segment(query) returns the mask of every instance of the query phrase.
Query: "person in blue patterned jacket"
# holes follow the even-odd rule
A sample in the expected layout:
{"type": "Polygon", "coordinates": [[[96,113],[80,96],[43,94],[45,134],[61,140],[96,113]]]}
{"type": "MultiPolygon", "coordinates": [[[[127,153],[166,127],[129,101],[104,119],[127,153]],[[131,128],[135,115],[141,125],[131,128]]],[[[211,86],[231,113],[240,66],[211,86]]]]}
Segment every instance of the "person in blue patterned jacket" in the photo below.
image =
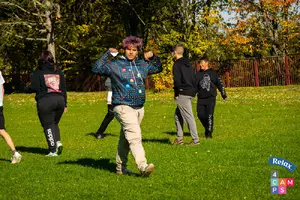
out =
{"type": "Polygon", "coordinates": [[[141,175],[146,176],[150,175],[154,169],[154,164],[148,164],[146,158],[144,149],[142,145],[142,137],[140,125],[144,115],[145,91],[145,80],[148,74],[154,74],[162,72],[162,66],[158,57],[154,55],[151,51],[144,53],[144,59],[139,59],[138,54],[142,47],[142,39],[134,36],[128,36],[123,41],[123,47],[125,50],[125,56],[115,56],[118,54],[118,50],[114,48],[111,48],[107,51],[96,62],[93,67],[92,71],[111,78],[112,94],[112,102],[114,114],[121,126],[120,136],[116,159],[117,169],[117,174],[121,175],[126,174],[128,175],[133,174],[126,168],[127,164],[129,149],[131,151],[141,175]]]}

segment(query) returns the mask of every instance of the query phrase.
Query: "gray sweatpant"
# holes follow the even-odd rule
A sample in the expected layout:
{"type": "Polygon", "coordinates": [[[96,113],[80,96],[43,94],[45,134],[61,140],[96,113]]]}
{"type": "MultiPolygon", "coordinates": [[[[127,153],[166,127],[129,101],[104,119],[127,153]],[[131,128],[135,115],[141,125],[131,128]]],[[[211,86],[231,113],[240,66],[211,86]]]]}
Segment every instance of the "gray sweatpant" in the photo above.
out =
{"type": "Polygon", "coordinates": [[[179,95],[177,99],[176,100],[177,107],[175,111],[175,122],[177,130],[177,140],[179,140],[183,139],[183,123],[184,121],[187,125],[191,135],[194,142],[198,142],[199,140],[196,124],[195,119],[193,114],[192,105],[192,98],[194,97],[183,95],[179,95]]]}

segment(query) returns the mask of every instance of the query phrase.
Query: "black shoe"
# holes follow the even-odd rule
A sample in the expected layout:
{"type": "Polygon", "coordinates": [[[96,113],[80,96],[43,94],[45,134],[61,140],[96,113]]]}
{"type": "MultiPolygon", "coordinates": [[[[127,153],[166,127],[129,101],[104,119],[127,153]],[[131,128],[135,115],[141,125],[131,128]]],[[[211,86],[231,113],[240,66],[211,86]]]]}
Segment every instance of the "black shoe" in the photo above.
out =
{"type": "Polygon", "coordinates": [[[208,139],[212,138],[212,137],[211,133],[210,135],[206,135],[205,138],[208,139]]]}
{"type": "Polygon", "coordinates": [[[212,138],[212,133],[209,131],[205,131],[205,138],[207,139],[212,138]]]}
{"type": "Polygon", "coordinates": [[[96,133],[95,136],[97,139],[103,139],[104,138],[104,134],[102,133],[96,133]]]}

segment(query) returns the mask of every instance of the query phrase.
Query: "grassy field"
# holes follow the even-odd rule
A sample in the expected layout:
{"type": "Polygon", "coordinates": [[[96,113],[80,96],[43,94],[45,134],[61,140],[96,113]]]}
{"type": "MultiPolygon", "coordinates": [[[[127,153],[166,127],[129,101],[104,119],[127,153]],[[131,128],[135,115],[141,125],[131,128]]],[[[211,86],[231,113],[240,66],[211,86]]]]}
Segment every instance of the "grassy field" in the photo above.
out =
{"type": "MultiPolygon", "coordinates": [[[[119,176],[115,174],[115,157],[120,127],[115,119],[107,129],[107,136],[102,140],[96,140],[90,133],[96,131],[106,112],[106,92],[94,93],[69,93],[69,112],[64,115],[60,123],[62,139],[64,150],[62,155],[58,157],[45,157],[47,146],[36,112],[34,95],[14,94],[5,96],[4,107],[7,131],[12,137],[17,147],[23,156],[22,163],[15,165],[10,164],[10,151],[2,140],[0,144],[0,200],[17,199],[115,199],[257,199],[299,199],[300,195],[300,155],[300,86],[288,87],[230,88],[227,91],[230,101],[225,103],[218,95],[215,113],[215,129],[212,140],[205,140],[202,126],[197,118],[198,131],[201,137],[201,146],[174,146],[170,143],[176,138],[174,119],[175,106],[172,92],[154,93],[147,91],[147,101],[145,105],[145,116],[142,124],[143,142],[148,161],[153,162],[156,166],[155,172],[148,178],[136,176],[119,176]],[[271,170],[279,170],[279,176],[283,178],[295,178],[295,186],[287,188],[287,195],[270,195],[270,176],[271,170]],[[268,159],[273,156],[283,158],[290,161],[298,167],[293,174],[283,167],[268,164],[268,159]]],[[[133,159],[130,154],[128,169],[138,173],[133,159]]],[[[190,142],[191,138],[187,132],[184,139],[186,143],[190,142]]],[[[196,98],[193,105],[196,109],[196,98]]]]}

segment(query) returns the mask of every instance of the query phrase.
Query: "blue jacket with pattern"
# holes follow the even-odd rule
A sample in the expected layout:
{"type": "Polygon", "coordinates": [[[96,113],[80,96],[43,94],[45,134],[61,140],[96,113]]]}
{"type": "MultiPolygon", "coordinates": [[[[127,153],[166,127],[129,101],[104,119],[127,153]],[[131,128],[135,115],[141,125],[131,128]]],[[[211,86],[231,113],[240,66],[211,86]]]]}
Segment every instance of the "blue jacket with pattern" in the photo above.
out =
{"type": "Polygon", "coordinates": [[[142,106],[145,102],[145,80],[148,74],[153,74],[158,73],[162,71],[162,65],[158,57],[154,56],[150,58],[150,62],[143,60],[135,60],[131,61],[123,56],[119,56],[113,57],[108,49],[106,53],[97,60],[92,69],[93,73],[98,73],[102,75],[110,77],[111,81],[112,91],[112,105],[127,105],[135,107],[136,106],[142,106]]]}

